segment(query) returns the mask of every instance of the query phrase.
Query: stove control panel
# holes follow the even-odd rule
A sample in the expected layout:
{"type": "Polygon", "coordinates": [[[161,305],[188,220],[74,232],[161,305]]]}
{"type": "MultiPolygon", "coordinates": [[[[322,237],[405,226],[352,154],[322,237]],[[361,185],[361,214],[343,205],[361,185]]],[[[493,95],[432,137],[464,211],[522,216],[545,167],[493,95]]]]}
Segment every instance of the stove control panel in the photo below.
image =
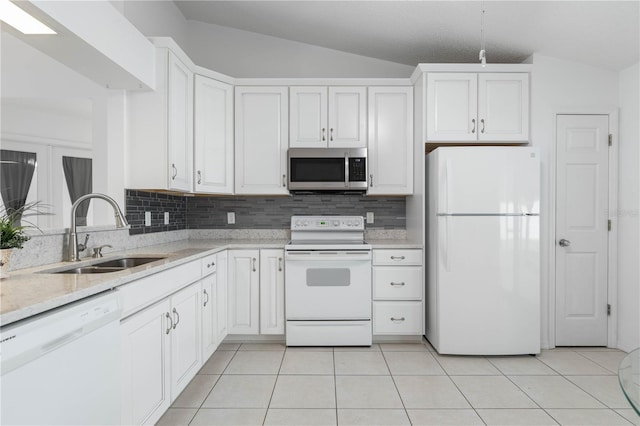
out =
{"type": "Polygon", "coordinates": [[[358,230],[364,230],[364,218],[361,216],[291,216],[291,230],[323,231],[358,230]]]}

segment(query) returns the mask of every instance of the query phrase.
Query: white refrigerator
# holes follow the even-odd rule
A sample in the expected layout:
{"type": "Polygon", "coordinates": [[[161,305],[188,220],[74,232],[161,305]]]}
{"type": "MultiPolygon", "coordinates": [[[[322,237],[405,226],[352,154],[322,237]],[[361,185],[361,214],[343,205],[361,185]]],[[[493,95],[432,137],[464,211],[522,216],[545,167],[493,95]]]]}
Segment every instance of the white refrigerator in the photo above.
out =
{"type": "Polygon", "coordinates": [[[439,353],[469,355],[501,355],[538,354],[540,350],[540,164],[538,150],[530,147],[483,147],[439,147],[427,155],[427,261],[426,284],[426,337],[439,353]]]}

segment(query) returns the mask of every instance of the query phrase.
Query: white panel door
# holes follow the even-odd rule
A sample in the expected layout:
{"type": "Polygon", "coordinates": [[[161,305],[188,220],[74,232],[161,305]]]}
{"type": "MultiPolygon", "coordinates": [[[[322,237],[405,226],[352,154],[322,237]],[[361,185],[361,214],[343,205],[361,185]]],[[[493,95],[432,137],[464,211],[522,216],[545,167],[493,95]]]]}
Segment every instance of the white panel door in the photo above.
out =
{"type": "Polygon", "coordinates": [[[171,333],[171,389],[172,401],[178,396],[196,374],[201,365],[201,321],[200,284],[199,281],[171,296],[171,311],[173,323],[171,333]]]}
{"type": "Polygon", "coordinates": [[[540,213],[540,161],[537,149],[532,147],[477,147],[441,147],[434,151],[438,164],[438,199],[438,213],[471,214],[482,213],[486,214],[499,213],[503,214],[540,213]]]}
{"type": "Polygon", "coordinates": [[[540,265],[539,216],[440,216],[437,220],[437,304],[439,323],[439,352],[449,354],[490,355],[525,354],[540,353],[540,265]]]}
{"type": "Polygon", "coordinates": [[[260,334],[284,334],[285,328],[284,289],[284,250],[278,249],[271,249],[267,250],[260,250],[260,334]]]}
{"type": "Polygon", "coordinates": [[[192,188],[193,136],[193,73],[173,53],[169,53],[168,90],[168,121],[169,179],[168,185],[169,189],[180,190],[190,192],[192,188]]]}
{"type": "Polygon", "coordinates": [[[477,117],[477,73],[427,73],[427,100],[426,104],[427,126],[427,141],[476,141],[478,128],[477,117]]]}
{"type": "Polygon", "coordinates": [[[557,115],[556,243],[556,346],[607,346],[607,299],[608,215],[608,115],[557,115]]]}
{"type": "Polygon", "coordinates": [[[170,372],[169,355],[171,323],[170,314],[170,302],[165,300],[129,317],[121,322],[121,331],[122,405],[121,423],[129,425],[150,424],[156,423],[170,405],[171,401],[169,376],[170,372]]]}
{"type": "Polygon", "coordinates": [[[368,109],[369,119],[368,158],[369,182],[368,195],[410,195],[413,191],[413,87],[370,87],[368,94],[368,109]]]}
{"type": "Polygon", "coordinates": [[[327,117],[327,87],[321,86],[312,86],[308,87],[290,87],[290,147],[327,147],[328,140],[327,117]]]}
{"type": "Polygon", "coordinates": [[[528,73],[479,73],[478,78],[478,129],[477,133],[479,141],[527,141],[529,136],[529,98],[528,73]]]}
{"type": "Polygon", "coordinates": [[[259,250],[229,250],[228,255],[228,334],[259,334],[259,260],[259,250]]]}
{"type": "Polygon", "coordinates": [[[235,108],[236,149],[235,156],[235,189],[237,194],[253,194],[288,195],[286,179],[287,175],[286,155],[288,147],[288,89],[284,87],[236,87],[235,108]]]}
{"type": "Polygon", "coordinates": [[[228,276],[227,272],[228,258],[227,251],[223,251],[217,254],[216,259],[217,267],[216,272],[217,276],[216,297],[216,303],[215,313],[217,317],[216,323],[217,329],[216,336],[218,345],[222,342],[227,335],[227,327],[228,319],[227,315],[228,297],[228,276]]]}
{"type": "Polygon", "coordinates": [[[228,194],[233,193],[233,95],[232,86],[197,74],[195,80],[194,140],[194,192],[228,194]]]}
{"type": "Polygon", "coordinates": [[[328,103],[329,107],[328,118],[328,147],[336,147],[367,148],[367,87],[330,87],[328,103]]]}

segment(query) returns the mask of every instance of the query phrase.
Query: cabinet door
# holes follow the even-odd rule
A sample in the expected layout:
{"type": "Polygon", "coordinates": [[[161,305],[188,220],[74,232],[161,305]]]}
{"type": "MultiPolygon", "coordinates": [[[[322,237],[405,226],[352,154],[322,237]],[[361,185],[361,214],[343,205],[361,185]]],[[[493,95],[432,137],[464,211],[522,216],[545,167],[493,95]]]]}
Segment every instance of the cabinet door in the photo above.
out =
{"type": "Polygon", "coordinates": [[[180,291],[171,297],[171,301],[173,326],[170,334],[171,340],[171,391],[172,399],[175,399],[195,375],[201,366],[201,332],[200,328],[201,322],[200,283],[198,282],[180,291]]]}
{"type": "Polygon", "coordinates": [[[477,114],[477,73],[428,73],[427,78],[427,101],[426,105],[427,127],[427,141],[476,141],[478,129],[477,114]]]}
{"type": "Polygon", "coordinates": [[[368,195],[403,195],[412,194],[413,190],[413,87],[369,87],[369,145],[368,156],[369,182],[368,195]]]}
{"type": "Polygon", "coordinates": [[[478,138],[482,141],[527,141],[529,136],[529,98],[528,73],[486,73],[478,75],[478,117],[479,121],[478,138]]]}
{"type": "Polygon", "coordinates": [[[164,300],[121,321],[122,408],[121,423],[129,425],[155,424],[170,405],[170,379],[169,351],[170,339],[169,334],[171,330],[170,305],[168,300],[164,300]]]}
{"type": "Polygon", "coordinates": [[[288,100],[286,87],[236,87],[235,108],[236,128],[235,183],[235,189],[237,194],[266,194],[273,195],[288,194],[286,178],[287,174],[286,154],[288,146],[288,100]]]}
{"type": "Polygon", "coordinates": [[[260,334],[284,334],[285,328],[284,305],[284,251],[280,249],[271,249],[267,250],[260,250],[260,334]]]}
{"type": "Polygon", "coordinates": [[[195,80],[194,140],[194,188],[195,192],[226,194],[233,194],[233,98],[232,86],[197,74],[195,80]]]}
{"type": "MultiPolygon", "coordinates": [[[[169,179],[168,185],[169,189],[187,191],[192,191],[193,133],[193,73],[173,53],[169,53],[167,115],[169,179]]],[[[140,167],[144,167],[141,163],[140,167]]]]}
{"type": "Polygon", "coordinates": [[[367,145],[367,115],[366,110],[367,104],[366,100],[367,96],[367,92],[365,87],[329,87],[329,94],[328,125],[328,147],[342,147],[365,148],[367,145]]]}
{"type": "Polygon", "coordinates": [[[207,276],[201,280],[201,299],[202,321],[201,329],[202,333],[201,341],[202,355],[201,359],[204,363],[215,351],[218,345],[217,332],[217,272],[207,276]]]}
{"type": "Polygon", "coordinates": [[[259,334],[259,260],[259,250],[229,250],[228,255],[228,334],[259,334]]]}
{"type": "Polygon", "coordinates": [[[218,346],[222,342],[227,335],[227,324],[228,320],[227,316],[228,296],[228,279],[227,272],[228,258],[227,251],[224,251],[217,254],[217,271],[216,304],[217,302],[216,314],[217,318],[216,323],[217,328],[216,337],[218,346]]]}
{"type": "Polygon", "coordinates": [[[328,134],[327,123],[327,88],[322,86],[313,86],[309,87],[290,87],[290,147],[327,147],[328,134]]]}

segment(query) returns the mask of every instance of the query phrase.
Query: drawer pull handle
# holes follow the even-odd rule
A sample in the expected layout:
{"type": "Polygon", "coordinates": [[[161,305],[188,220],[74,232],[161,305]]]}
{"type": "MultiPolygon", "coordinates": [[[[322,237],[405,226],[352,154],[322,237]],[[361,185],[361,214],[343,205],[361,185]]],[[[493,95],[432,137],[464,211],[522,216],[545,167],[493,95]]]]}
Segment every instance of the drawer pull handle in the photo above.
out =
{"type": "Polygon", "coordinates": [[[396,318],[392,317],[391,316],[390,320],[396,322],[401,322],[405,321],[405,317],[396,318]]]}
{"type": "Polygon", "coordinates": [[[393,286],[400,286],[400,287],[405,285],[405,282],[398,282],[400,283],[391,282],[390,285],[393,286]]]}
{"type": "Polygon", "coordinates": [[[174,309],[173,307],[173,313],[175,314],[176,318],[176,320],[173,326],[174,331],[175,329],[179,323],[180,319],[180,317],[178,312],[175,307],[174,309]]]}
{"type": "Polygon", "coordinates": [[[252,271],[255,272],[256,272],[257,268],[256,270],[256,258],[252,258],[252,271]]]}
{"type": "Polygon", "coordinates": [[[215,266],[215,263],[213,262],[211,263],[206,265],[208,269],[209,268],[215,266]]]}
{"type": "Polygon", "coordinates": [[[203,290],[204,294],[206,297],[205,301],[204,302],[204,307],[206,307],[209,300],[209,296],[206,290],[207,289],[203,290]]]}
{"type": "Polygon", "coordinates": [[[168,327],[166,330],[166,334],[169,334],[173,327],[173,324],[171,316],[169,312],[165,312],[167,313],[165,315],[168,321],[168,327]]]}
{"type": "Polygon", "coordinates": [[[278,260],[278,271],[282,271],[283,270],[282,267],[282,259],[283,261],[282,257],[279,257],[278,260]]]}
{"type": "Polygon", "coordinates": [[[391,260],[404,260],[405,258],[405,256],[390,256],[391,260]]]}

